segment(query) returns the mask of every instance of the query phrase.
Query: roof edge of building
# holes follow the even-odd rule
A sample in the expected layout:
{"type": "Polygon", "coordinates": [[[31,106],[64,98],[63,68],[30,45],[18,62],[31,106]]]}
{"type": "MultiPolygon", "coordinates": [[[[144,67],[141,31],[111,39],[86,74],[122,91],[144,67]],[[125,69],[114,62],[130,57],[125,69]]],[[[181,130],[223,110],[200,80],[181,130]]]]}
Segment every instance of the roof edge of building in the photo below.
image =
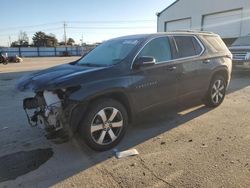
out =
{"type": "Polygon", "coordinates": [[[175,4],[181,0],[177,0],[175,1],[167,7],[161,11],[162,12],[157,13],[157,17],[158,17],[165,11],[171,7],[175,4]]]}

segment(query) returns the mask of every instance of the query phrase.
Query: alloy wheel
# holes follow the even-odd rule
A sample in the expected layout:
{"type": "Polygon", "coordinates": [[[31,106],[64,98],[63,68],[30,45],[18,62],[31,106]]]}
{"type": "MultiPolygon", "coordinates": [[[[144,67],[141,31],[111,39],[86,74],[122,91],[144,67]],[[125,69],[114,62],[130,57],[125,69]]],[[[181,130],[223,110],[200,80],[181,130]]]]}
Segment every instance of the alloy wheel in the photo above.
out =
{"type": "Polygon", "coordinates": [[[123,120],[122,113],[117,109],[113,107],[108,107],[99,111],[94,117],[91,124],[90,130],[92,139],[98,144],[101,145],[107,145],[115,141],[119,136],[123,127],[123,120]]]}
{"type": "Polygon", "coordinates": [[[218,104],[219,103],[223,100],[225,93],[225,85],[223,81],[221,80],[216,80],[213,85],[212,87],[211,94],[211,98],[214,104],[218,104]]]}

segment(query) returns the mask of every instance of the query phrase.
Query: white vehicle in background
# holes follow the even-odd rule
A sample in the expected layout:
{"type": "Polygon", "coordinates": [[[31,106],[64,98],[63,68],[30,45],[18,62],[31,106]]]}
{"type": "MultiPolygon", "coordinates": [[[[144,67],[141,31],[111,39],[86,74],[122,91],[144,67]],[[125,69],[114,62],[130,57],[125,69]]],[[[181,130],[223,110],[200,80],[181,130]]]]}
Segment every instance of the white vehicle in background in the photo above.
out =
{"type": "Polygon", "coordinates": [[[7,65],[8,63],[8,59],[7,55],[4,56],[0,50],[0,64],[3,63],[1,64],[7,65]]]}
{"type": "Polygon", "coordinates": [[[23,62],[23,59],[17,56],[18,55],[12,56],[9,57],[7,53],[6,52],[4,56],[2,52],[0,52],[0,65],[1,63],[5,65],[6,65],[11,62],[14,63],[19,63],[23,62]]]}
{"type": "Polygon", "coordinates": [[[231,46],[229,49],[233,55],[233,66],[237,68],[249,68],[250,70],[250,34],[248,35],[243,37],[239,37],[231,46]]]}

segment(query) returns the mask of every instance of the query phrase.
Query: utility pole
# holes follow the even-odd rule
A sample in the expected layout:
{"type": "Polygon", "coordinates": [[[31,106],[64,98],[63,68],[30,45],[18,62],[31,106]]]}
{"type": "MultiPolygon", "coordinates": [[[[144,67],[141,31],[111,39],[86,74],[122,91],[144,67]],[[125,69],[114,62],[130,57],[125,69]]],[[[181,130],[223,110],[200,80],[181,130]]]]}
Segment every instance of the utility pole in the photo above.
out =
{"type": "Polygon", "coordinates": [[[83,46],[83,33],[82,36],[81,43],[82,41],[81,46],[83,46]]]}
{"type": "Polygon", "coordinates": [[[11,36],[9,36],[9,47],[11,47],[11,36]]]}
{"type": "Polygon", "coordinates": [[[66,26],[67,26],[65,21],[63,25],[64,31],[64,35],[65,47],[67,45],[67,41],[66,30],[66,26]]]}

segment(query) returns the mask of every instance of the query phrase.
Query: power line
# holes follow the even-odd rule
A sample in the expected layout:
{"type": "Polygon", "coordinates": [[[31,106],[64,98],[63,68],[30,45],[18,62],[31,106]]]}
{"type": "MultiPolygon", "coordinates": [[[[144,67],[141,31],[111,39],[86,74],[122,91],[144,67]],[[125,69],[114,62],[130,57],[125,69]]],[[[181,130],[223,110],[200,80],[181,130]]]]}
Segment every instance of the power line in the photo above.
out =
{"type": "Polygon", "coordinates": [[[0,31],[5,31],[18,29],[23,28],[28,28],[41,27],[51,25],[59,24],[60,23],[61,24],[63,22],[52,22],[50,23],[40,24],[36,25],[20,26],[12,27],[1,29],[0,31]]]}
{"type": "MultiPolygon", "coordinates": [[[[104,21],[67,21],[62,23],[86,23],[97,24],[101,23],[105,24],[110,23],[142,23],[149,22],[153,22],[156,20],[111,20],[107,21],[103,20],[104,21]]],[[[51,25],[60,24],[63,22],[49,22],[51,23],[47,23],[34,25],[18,26],[5,28],[0,30],[0,32],[3,31],[13,30],[22,28],[23,29],[28,28],[41,27],[51,25]]]]}
{"type": "Polygon", "coordinates": [[[66,28],[75,29],[114,29],[112,30],[117,29],[141,29],[152,28],[156,28],[152,26],[144,26],[146,27],[141,26],[137,27],[136,26],[132,27],[132,26],[130,27],[68,27],[66,28]]]}
{"type": "MultiPolygon", "coordinates": [[[[71,27],[67,27],[66,21],[65,23],[64,21],[63,28],[64,32],[64,36],[65,36],[66,28],[71,29],[84,29],[89,30],[94,29],[92,30],[97,29],[101,29],[99,30],[103,29],[112,30],[129,29],[145,29],[156,28],[153,26],[128,26],[122,27],[124,26],[110,27],[102,27],[104,26],[96,27],[75,27],[77,26],[71,27]]],[[[40,30],[41,31],[49,31],[62,30],[62,27],[55,27],[57,28],[53,28],[41,29],[40,30]]],[[[18,32],[14,33],[8,33],[0,34],[0,36],[9,36],[18,35],[18,32]]],[[[39,30],[38,30],[29,30],[24,32],[28,33],[33,33],[39,31],[39,30]]]]}
{"type": "MultiPolygon", "coordinates": [[[[43,32],[44,31],[49,31],[62,30],[62,27],[59,27],[55,28],[51,28],[43,29],[39,30],[43,32]]],[[[17,35],[20,33],[18,32],[16,33],[12,33],[0,34],[0,36],[10,36],[17,35]]],[[[38,30],[34,30],[30,31],[24,31],[27,33],[32,33],[40,31],[38,30]]]]}
{"type": "Polygon", "coordinates": [[[138,23],[147,22],[153,22],[156,20],[111,20],[109,21],[66,21],[69,23],[136,23],[140,22],[138,23]]]}

